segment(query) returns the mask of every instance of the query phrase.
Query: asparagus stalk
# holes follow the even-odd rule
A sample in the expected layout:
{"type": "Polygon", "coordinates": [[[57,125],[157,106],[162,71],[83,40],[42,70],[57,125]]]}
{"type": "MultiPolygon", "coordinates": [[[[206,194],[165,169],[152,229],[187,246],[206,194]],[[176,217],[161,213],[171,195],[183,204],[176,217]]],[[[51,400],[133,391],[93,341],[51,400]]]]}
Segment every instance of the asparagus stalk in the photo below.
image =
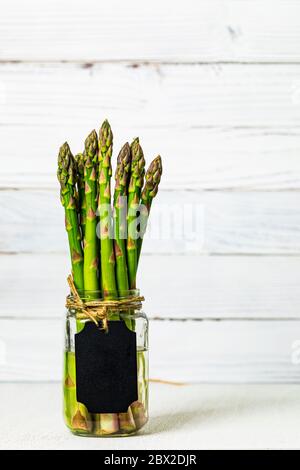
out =
{"type": "Polygon", "coordinates": [[[140,212],[141,222],[141,230],[140,237],[137,242],[138,248],[138,261],[140,256],[144,236],[147,226],[148,219],[153,199],[156,195],[158,191],[158,187],[161,179],[162,171],[162,161],[160,156],[157,156],[151,163],[146,173],[145,178],[145,184],[141,194],[141,208],[140,212]]]}
{"type": "MultiPolygon", "coordinates": [[[[127,142],[122,148],[118,156],[115,176],[114,211],[114,219],[115,239],[114,243],[116,259],[116,276],[119,296],[126,295],[129,289],[129,285],[126,255],[126,242],[125,242],[127,234],[126,225],[126,220],[124,216],[124,212],[127,208],[126,203],[127,190],[131,164],[131,153],[129,144],[127,142]]],[[[136,425],[131,407],[129,407],[127,412],[119,413],[118,415],[120,432],[129,433],[136,429],[136,425]]],[[[127,319],[126,323],[129,328],[133,330],[133,322],[127,319]]]]}
{"type": "Polygon", "coordinates": [[[130,407],[129,407],[127,411],[128,412],[120,413],[118,414],[120,430],[124,432],[125,433],[129,433],[135,430],[136,430],[136,426],[134,418],[133,413],[130,407]]]}
{"type": "Polygon", "coordinates": [[[108,435],[113,434],[119,430],[119,426],[118,415],[116,414],[111,414],[104,413],[100,414],[95,414],[94,417],[94,431],[96,435],[108,435]]]}
{"type": "Polygon", "coordinates": [[[131,145],[131,152],[132,158],[130,180],[128,188],[128,227],[127,250],[127,257],[129,280],[129,285],[130,289],[136,289],[136,276],[138,261],[137,227],[136,220],[139,207],[141,191],[143,185],[145,169],[144,171],[145,162],[142,148],[139,143],[139,139],[135,138],[131,145]]]}
{"type": "Polygon", "coordinates": [[[97,206],[97,175],[98,143],[97,135],[94,129],[85,140],[84,166],[85,196],[86,206],[86,218],[84,242],[84,285],[85,291],[95,291],[99,289],[98,274],[98,247],[96,230],[97,228],[97,220],[96,216],[97,206]]]}
{"type": "Polygon", "coordinates": [[[112,235],[111,204],[111,193],[110,184],[112,172],[111,161],[112,151],[113,135],[109,124],[107,120],[105,120],[100,128],[99,137],[99,205],[101,236],[101,267],[103,294],[105,298],[115,299],[117,295],[117,289],[115,275],[115,258],[112,235]]]}
{"type": "Polygon", "coordinates": [[[77,164],[77,186],[78,190],[79,210],[79,218],[82,235],[83,239],[85,234],[86,214],[86,207],[85,192],[84,169],[84,156],[81,152],[75,156],[75,160],[77,164]]]}
{"type": "Polygon", "coordinates": [[[78,290],[83,290],[84,286],[83,269],[83,255],[81,243],[81,235],[79,227],[77,212],[76,201],[77,197],[75,183],[76,185],[76,163],[67,142],[65,142],[60,148],[58,158],[58,167],[57,176],[61,186],[60,195],[61,193],[61,201],[65,211],[65,224],[68,236],[71,260],[73,277],[75,285],[78,290]]]}
{"type": "MultiPolygon", "coordinates": [[[[66,227],[68,235],[71,256],[73,277],[76,288],[79,290],[84,290],[83,260],[83,255],[81,243],[81,235],[79,225],[77,212],[78,208],[76,204],[77,196],[75,184],[76,184],[76,176],[77,166],[74,158],[67,143],[60,148],[58,160],[58,179],[61,185],[61,200],[65,210],[66,227]]],[[[76,396],[75,357],[73,353],[66,352],[65,363],[66,371],[64,388],[65,394],[65,400],[70,415],[66,414],[66,419],[70,428],[77,431],[89,432],[91,429],[91,418],[86,408],[81,404],[77,403],[76,396]]]]}
{"type": "Polygon", "coordinates": [[[85,406],[77,401],[76,394],[76,369],[75,352],[65,352],[65,370],[64,393],[65,415],[66,424],[74,431],[77,431],[87,433],[91,431],[92,427],[92,421],[91,416],[85,406]]]}
{"type": "MultiPolygon", "coordinates": [[[[102,285],[104,298],[113,299],[117,298],[117,290],[115,274],[115,258],[112,234],[111,207],[111,193],[110,184],[112,172],[111,161],[112,152],[113,136],[109,123],[106,119],[102,125],[99,132],[99,151],[98,155],[99,163],[99,204],[100,224],[101,238],[100,236],[101,251],[100,255],[101,263],[102,285]]],[[[111,434],[118,431],[119,428],[118,415],[111,413],[109,414],[103,414],[95,416],[95,432],[98,434],[111,434]]]]}
{"type": "Polygon", "coordinates": [[[125,295],[129,288],[126,254],[126,242],[127,232],[125,228],[126,222],[126,218],[127,212],[124,218],[124,210],[126,210],[126,204],[127,186],[129,171],[130,171],[131,157],[130,147],[127,142],[122,148],[118,156],[115,177],[114,208],[114,232],[115,237],[114,244],[116,260],[116,277],[119,296],[125,295]]]}
{"type": "Polygon", "coordinates": [[[148,420],[144,406],[142,402],[136,401],[131,405],[131,409],[136,427],[138,429],[140,429],[147,421],[148,420]]]}

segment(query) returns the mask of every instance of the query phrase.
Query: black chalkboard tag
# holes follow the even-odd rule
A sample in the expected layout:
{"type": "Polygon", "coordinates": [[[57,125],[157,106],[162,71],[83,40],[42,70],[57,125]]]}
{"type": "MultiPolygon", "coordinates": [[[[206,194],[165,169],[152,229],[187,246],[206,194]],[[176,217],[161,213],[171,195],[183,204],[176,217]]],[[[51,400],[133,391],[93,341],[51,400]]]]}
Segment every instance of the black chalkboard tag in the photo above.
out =
{"type": "Polygon", "coordinates": [[[75,335],[76,379],[76,385],[77,401],[85,405],[90,413],[115,413],[126,412],[129,406],[138,399],[137,374],[136,333],[128,329],[124,321],[109,321],[108,326],[108,333],[100,329],[92,322],[87,322],[83,330],[75,335]]]}

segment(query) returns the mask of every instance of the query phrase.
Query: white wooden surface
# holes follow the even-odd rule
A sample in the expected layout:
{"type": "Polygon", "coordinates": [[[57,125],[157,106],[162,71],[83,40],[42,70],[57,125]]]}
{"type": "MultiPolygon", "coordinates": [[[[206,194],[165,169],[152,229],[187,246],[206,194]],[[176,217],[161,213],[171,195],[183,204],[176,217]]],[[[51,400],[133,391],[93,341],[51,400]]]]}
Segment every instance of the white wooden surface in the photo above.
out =
{"type": "Polygon", "coordinates": [[[150,384],[150,421],[139,434],[128,439],[124,438],[103,439],[99,438],[75,438],[64,426],[61,415],[61,388],[59,384],[1,384],[1,393],[0,410],[1,416],[0,449],[105,449],[109,457],[115,450],[160,449],[281,449],[299,449],[300,436],[299,431],[300,408],[299,397],[299,385],[224,385],[174,386],[158,384],[150,384]],[[15,406],[15,396],[18,396],[18,407],[15,406]]]}
{"type": "MultiPolygon", "coordinates": [[[[189,383],[208,382],[221,383],[229,380],[237,382],[289,382],[294,383],[300,380],[299,364],[300,350],[300,340],[297,328],[299,321],[249,321],[237,320],[215,321],[172,321],[152,320],[150,326],[150,376],[156,379],[176,381],[189,383]]],[[[39,381],[60,380],[62,371],[63,323],[61,319],[1,319],[0,346],[0,381],[39,381]]]]}
{"type": "MultiPolygon", "coordinates": [[[[0,69],[2,107],[1,124],[48,126],[50,133],[54,132],[51,128],[64,126],[65,130],[64,136],[70,139],[75,135],[70,129],[76,125],[77,144],[82,146],[82,140],[92,127],[100,125],[102,117],[98,114],[109,116],[115,130],[120,127],[123,136],[131,137],[130,132],[138,132],[145,127],[150,128],[169,127],[178,132],[181,128],[225,126],[244,127],[294,126],[299,124],[300,112],[300,67],[297,63],[292,65],[206,64],[182,65],[170,64],[153,64],[134,66],[130,63],[124,64],[94,64],[91,68],[76,64],[11,64],[3,63],[0,69]]],[[[179,134],[174,131],[174,138],[179,141],[179,134]]]]}
{"type": "MultiPolygon", "coordinates": [[[[300,292],[299,288],[300,264],[298,256],[212,256],[178,255],[172,256],[160,255],[142,256],[139,278],[139,286],[146,299],[144,308],[150,319],[225,319],[254,320],[258,319],[295,320],[299,319],[300,305],[300,292]]],[[[65,280],[69,272],[69,259],[67,254],[34,254],[1,255],[0,283],[2,287],[0,309],[0,318],[11,319],[58,319],[62,317],[64,300],[67,293],[67,284],[65,280]]]]}
{"type": "Polygon", "coordinates": [[[74,152],[81,150],[84,138],[93,127],[98,128],[104,115],[109,117],[115,132],[115,146],[116,152],[125,140],[139,134],[148,160],[160,152],[164,158],[165,175],[162,182],[162,188],[225,189],[299,189],[299,165],[300,66],[296,65],[162,65],[133,67],[122,64],[104,64],[86,68],[72,64],[0,64],[0,148],[2,157],[7,159],[1,173],[0,182],[3,187],[42,187],[57,186],[54,168],[58,148],[67,138],[74,152]],[[178,162],[188,154],[188,164],[181,165],[178,172],[178,162]],[[14,145],[16,138],[22,143],[22,150],[14,145]]]}
{"type": "Polygon", "coordinates": [[[114,128],[121,128],[120,132],[136,132],[145,127],[169,127],[173,128],[227,126],[243,127],[296,126],[300,116],[299,96],[300,72],[299,64],[287,65],[243,65],[231,64],[217,65],[213,64],[177,65],[151,64],[134,67],[130,64],[96,64],[88,68],[80,65],[68,64],[4,64],[0,68],[2,111],[0,124],[48,126],[51,133],[53,127],[65,126],[65,132],[70,139],[74,136],[74,131],[67,131],[76,125],[77,144],[82,144],[82,140],[92,127],[100,124],[99,110],[104,115],[109,115],[114,128]]]}
{"type": "MultiPolygon", "coordinates": [[[[160,185],[165,189],[222,190],[294,190],[300,188],[300,164],[299,159],[300,147],[299,143],[300,131],[299,127],[233,127],[225,125],[214,127],[193,127],[188,125],[159,127],[128,127],[120,121],[115,129],[115,151],[117,152],[123,142],[141,132],[141,140],[148,162],[159,150],[164,159],[164,177],[160,185]],[[178,171],[178,162],[184,155],[188,155],[188,164],[181,168],[182,179],[178,171]]],[[[26,119],[22,118],[23,125],[17,112],[15,118],[17,123],[9,125],[0,105],[0,116],[4,121],[0,129],[0,141],[1,157],[6,159],[5,166],[1,167],[0,182],[1,188],[22,188],[57,189],[56,175],[54,169],[58,148],[67,137],[74,152],[82,148],[82,140],[89,130],[100,125],[98,110],[94,111],[95,117],[87,123],[77,124],[72,121],[80,118],[79,114],[70,112],[67,120],[73,123],[60,126],[49,125],[50,123],[31,125],[26,125],[26,119]],[[17,136],[22,143],[22,152],[15,152],[15,147],[11,144],[17,136]],[[41,157],[44,167],[40,168],[41,157]],[[43,138],[36,138],[41,134],[43,138]]],[[[39,108],[47,110],[48,106],[41,104],[39,108]]]]}
{"type": "MultiPolygon", "coordinates": [[[[143,253],[176,254],[284,254],[300,254],[300,209],[300,192],[292,191],[269,192],[265,191],[258,192],[186,191],[162,191],[153,205],[147,237],[143,246],[143,253]],[[178,223],[174,229],[174,222],[178,223]]],[[[38,252],[42,253],[63,252],[68,249],[67,238],[64,227],[64,214],[58,198],[59,193],[58,189],[54,191],[33,190],[19,191],[4,190],[0,193],[1,225],[0,249],[1,253],[18,252],[38,252]]]]}
{"type": "Polygon", "coordinates": [[[291,360],[291,352],[299,336],[300,222],[300,63],[300,2],[289,0],[210,0],[182,2],[178,0],[153,1],[148,5],[132,0],[127,2],[79,1],[39,1],[3,0],[1,4],[0,29],[0,336],[7,357],[0,364],[0,379],[5,380],[50,380],[59,378],[61,322],[68,269],[67,248],[55,174],[58,146],[68,139],[74,152],[81,150],[84,137],[106,117],[111,121],[115,136],[115,151],[126,141],[139,134],[148,161],[160,151],[164,162],[164,174],[159,195],[153,207],[152,223],[155,228],[164,207],[191,207],[196,211],[194,233],[188,229],[184,239],[176,237],[145,241],[139,286],[147,299],[145,308],[151,319],[152,376],[189,381],[299,381],[299,366],[291,360]]]}
{"type": "Polygon", "coordinates": [[[106,3],[95,0],[53,0],[42,5],[36,0],[27,0],[26,4],[21,0],[2,0],[2,10],[0,22],[1,60],[19,60],[36,61],[40,60],[95,61],[118,61],[123,60],[146,61],[166,61],[183,62],[222,61],[279,62],[299,61],[299,24],[300,6],[298,0],[202,0],[198,1],[186,0],[184,6],[180,0],[169,0],[162,2],[158,0],[143,4],[137,0],[129,0],[125,3],[115,0],[106,3]]]}

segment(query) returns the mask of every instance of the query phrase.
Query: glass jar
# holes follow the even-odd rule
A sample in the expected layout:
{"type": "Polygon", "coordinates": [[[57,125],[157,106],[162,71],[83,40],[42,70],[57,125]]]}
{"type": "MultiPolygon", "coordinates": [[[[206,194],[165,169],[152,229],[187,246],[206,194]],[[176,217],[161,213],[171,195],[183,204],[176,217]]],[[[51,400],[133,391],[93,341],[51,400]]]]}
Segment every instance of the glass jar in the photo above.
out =
{"type": "MultiPolygon", "coordinates": [[[[98,327],[90,318],[82,318],[80,311],[70,307],[66,312],[63,390],[64,394],[64,406],[63,410],[65,423],[72,433],[81,436],[127,436],[135,433],[145,425],[148,420],[148,321],[146,315],[140,310],[122,310],[114,309],[108,313],[108,329],[104,332],[100,321],[98,327]]],[[[88,295],[89,299],[100,299],[100,292],[95,292],[88,295]]],[[[139,295],[138,291],[134,291],[134,295],[139,295]]]]}

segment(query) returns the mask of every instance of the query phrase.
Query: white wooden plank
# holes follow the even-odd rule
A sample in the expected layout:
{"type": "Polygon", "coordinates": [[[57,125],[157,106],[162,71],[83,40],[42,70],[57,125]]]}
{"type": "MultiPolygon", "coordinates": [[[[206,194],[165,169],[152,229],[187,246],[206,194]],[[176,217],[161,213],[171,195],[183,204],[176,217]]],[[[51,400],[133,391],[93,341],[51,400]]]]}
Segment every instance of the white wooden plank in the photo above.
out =
{"type": "Polygon", "coordinates": [[[174,127],[174,139],[177,139],[176,129],[204,126],[257,126],[292,126],[299,125],[300,117],[299,94],[300,84],[300,65],[294,65],[165,65],[143,65],[134,67],[117,64],[98,64],[90,68],[72,64],[2,64],[0,68],[1,102],[0,125],[48,126],[51,133],[57,132],[57,128],[63,127],[65,136],[73,135],[70,130],[75,127],[79,130],[81,142],[87,132],[92,128],[99,125],[101,120],[106,117],[110,119],[115,129],[125,128],[137,131],[145,127],[158,128],[163,126],[174,127]]]}
{"type": "MultiPolygon", "coordinates": [[[[150,374],[152,378],[190,382],[300,382],[299,364],[294,360],[298,358],[297,347],[299,336],[297,329],[298,323],[282,321],[276,322],[264,321],[254,322],[233,321],[213,322],[172,322],[152,321],[150,327],[150,374]]],[[[33,320],[0,320],[1,361],[0,368],[0,381],[31,381],[60,380],[62,368],[62,322],[58,320],[33,320]]]]}
{"type": "Polygon", "coordinates": [[[299,335],[297,330],[298,322],[263,322],[224,321],[222,322],[176,322],[168,323],[152,322],[150,327],[152,331],[150,338],[151,358],[152,362],[151,375],[170,380],[175,380],[187,382],[300,382],[300,366],[292,361],[297,362],[299,343],[299,335]]]}
{"type": "Polygon", "coordinates": [[[38,0],[2,0],[2,8],[0,22],[0,59],[5,60],[129,60],[198,61],[299,61],[299,23],[300,7],[298,1],[250,0],[246,1],[226,0],[206,0],[199,2],[188,0],[183,4],[180,0],[154,0],[150,3],[142,4],[136,0],[121,2],[114,0],[105,3],[97,0],[73,1],[71,6],[69,0],[57,0],[45,3],[42,7],[38,0]]]}
{"type": "MultiPolygon", "coordinates": [[[[138,285],[146,300],[144,304],[145,311],[150,318],[175,319],[228,319],[232,318],[243,319],[275,318],[280,319],[298,319],[300,314],[300,292],[299,288],[300,268],[300,259],[296,257],[250,257],[228,256],[224,257],[212,256],[154,256],[142,256],[139,270],[138,285]]],[[[70,270],[68,257],[64,255],[39,255],[25,254],[21,255],[0,255],[0,277],[1,293],[0,318],[60,318],[64,310],[65,297],[68,291],[66,277],[70,270]]]]}
{"type": "MultiPolygon", "coordinates": [[[[161,191],[152,206],[147,235],[143,247],[144,253],[160,253],[182,254],[186,253],[235,254],[300,254],[300,232],[298,228],[300,224],[300,193],[296,191],[266,192],[225,192],[161,191]]],[[[58,188],[57,191],[28,190],[22,191],[12,191],[8,190],[0,192],[0,252],[65,252],[67,248],[67,239],[64,227],[63,209],[60,204],[58,188]]]]}
{"type": "Polygon", "coordinates": [[[0,150],[3,161],[0,182],[1,186],[35,185],[42,186],[55,184],[56,157],[60,144],[67,139],[75,153],[82,149],[84,138],[93,127],[98,127],[105,116],[110,118],[114,131],[116,153],[124,141],[140,134],[148,161],[159,152],[163,155],[165,176],[162,181],[162,187],[169,188],[187,187],[208,189],[223,188],[252,188],[256,189],[299,188],[299,127],[300,113],[299,100],[300,66],[259,66],[251,67],[223,66],[218,68],[210,66],[171,66],[130,68],[118,64],[97,66],[90,69],[84,69],[77,66],[36,66],[25,64],[0,66],[0,150]],[[13,145],[16,137],[22,144],[21,151],[13,145]],[[181,165],[184,155],[189,155],[188,164],[181,165]]]}
{"type": "MultiPolygon", "coordinates": [[[[248,190],[265,189],[300,189],[300,128],[238,128],[224,127],[200,128],[173,127],[153,128],[129,128],[125,121],[114,127],[115,155],[126,140],[138,133],[148,162],[159,152],[163,158],[164,174],[160,187],[167,189],[244,189],[248,190]],[[181,165],[182,157],[188,154],[188,164],[181,165]]],[[[71,144],[74,154],[81,149],[84,136],[89,130],[85,122],[82,126],[51,128],[47,124],[26,126],[18,125],[0,126],[0,158],[2,162],[0,178],[0,188],[12,187],[17,188],[53,188],[58,186],[55,173],[56,159],[59,146],[67,139],[71,144]],[[17,135],[22,145],[22,152],[16,151],[13,142],[17,135]]],[[[91,125],[98,125],[99,116],[95,116],[95,120],[91,125]]],[[[15,114],[15,120],[19,121],[19,116],[15,114]]]]}

